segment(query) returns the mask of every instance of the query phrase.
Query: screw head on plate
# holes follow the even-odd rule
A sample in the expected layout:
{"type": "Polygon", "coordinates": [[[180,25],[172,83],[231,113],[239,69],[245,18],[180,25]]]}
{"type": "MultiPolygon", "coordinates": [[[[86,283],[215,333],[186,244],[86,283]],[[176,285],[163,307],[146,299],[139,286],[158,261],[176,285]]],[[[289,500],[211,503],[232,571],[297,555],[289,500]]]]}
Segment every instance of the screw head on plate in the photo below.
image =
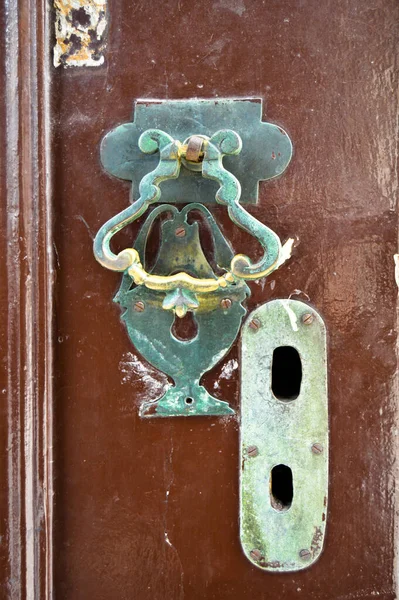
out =
{"type": "Polygon", "coordinates": [[[134,310],[137,312],[143,312],[145,310],[145,306],[144,302],[140,301],[137,301],[134,305],[134,310]]]}
{"type": "Polygon", "coordinates": [[[323,448],[322,444],[318,443],[313,443],[311,449],[314,454],[320,454],[323,452],[323,448]]]}
{"type": "Polygon", "coordinates": [[[246,453],[248,457],[254,457],[258,456],[259,452],[259,450],[257,446],[255,445],[250,445],[252,446],[248,446],[246,450],[246,453]]]}
{"type": "Polygon", "coordinates": [[[230,308],[232,304],[232,302],[230,298],[225,298],[221,300],[220,304],[221,308],[226,309],[230,308]]]}
{"type": "Polygon", "coordinates": [[[312,324],[314,320],[314,316],[310,313],[305,313],[302,317],[302,323],[306,325],[308,325],[312,324]]]}
{"type": "Polygon", "coordinates": [[[300,558],[304,560],[309,560],[311,557],[311,552],[307,549],[301,549],[299,553],[300,558]]]}
{"type": "Polygon", "coordinates": [[[250,551],[250,555],[253,560],[260,561],[263,557],[261,551],[257,549],[254,549],[250,551]]]}
{"type": "Polygon", "coordinates": [[[249,328],[254,331],[258,331],[261,326],[261,323],[259,319],[255,318],[251,320],[249,324],[249,328]]]}
{"type": "Polygon", "coordinates": [[[182,226],[179,226],[181,227],[176,228],[175,232],[175,236],[178,237],[185,237],[186,233],[186,229],[182,226]]]}

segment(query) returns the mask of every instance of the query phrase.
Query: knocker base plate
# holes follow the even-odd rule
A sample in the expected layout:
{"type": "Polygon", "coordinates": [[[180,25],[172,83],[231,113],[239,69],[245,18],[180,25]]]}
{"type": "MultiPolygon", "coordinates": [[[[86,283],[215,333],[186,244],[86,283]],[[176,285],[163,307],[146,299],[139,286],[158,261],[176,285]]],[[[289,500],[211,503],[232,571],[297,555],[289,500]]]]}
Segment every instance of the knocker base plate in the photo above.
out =
{"type": "Polygon", "coordinates": [[[155,402],[144,403],[140,410],[140,417],[148,417],[195,416],[218,416],[233,415],[234,411],[227,402],[219,400],[209,394],[204,387],[195,382],[191,382],[188,384],[181,382],[178,386],[174,386],[168,390],[162,398],[155,402]]]}
{"type": "MultiPolygon", "coordinates": [[[[234,411],[229,404],[210,395],[200,383],[201,377],[226,355],[236,338],[246,311],[242,304],[249,292],[249,288],[243,281],[211,293],[197,293],[200,307],[192,314],[197,327],[197,334],[190,340],[181,340],[173,334],[174,321],[179,318],[172,311],[163,309],[165,294],[142,286],[135,286],[130,276],[125,273],[115,300],[124,310],[121,318],[125,323],[130,339],[140,354],[151,364],[168,375],[174,383],[161,398],[154,402],[144,402],[140,409],[140,416],[145,418],[183,416],[212,416],[233,415],[234,411]]],[[[203,223],[211,234],[215,248],[214,261],[221,270],[226,269],[234,253],[210,213],[203,205],[189,204],[180,211],[171,205],[161,205],[152,211],[143,225],[136,239],[135,247],[145,265],[146,244],[155,220],[159,217],[167,217],[161,224],[161,240],[152,270],[165,275],[184,268],[194,275],[216,277],[212,268],[202,249],[199,232],[199,222],[192,220],[191,216],[199,212],[203,223]]]]}

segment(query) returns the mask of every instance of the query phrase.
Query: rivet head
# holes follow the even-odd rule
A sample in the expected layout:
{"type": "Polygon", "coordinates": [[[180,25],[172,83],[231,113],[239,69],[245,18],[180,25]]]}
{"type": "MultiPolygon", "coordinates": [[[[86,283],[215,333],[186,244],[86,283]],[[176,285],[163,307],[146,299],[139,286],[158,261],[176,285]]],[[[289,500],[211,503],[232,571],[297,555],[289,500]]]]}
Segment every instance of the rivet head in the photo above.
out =
{"type": "Polygon", "coordinates": [[[248,457],[254,457],[258,456],[259,452],[259,450],[257,446],[255,445],[250,445],[252,446],[248,446],[246,450],[246,453],[248,457]]]}
{"type": "Polygon", "coordinates": [[[230,308],[232,304],[232,302],[230,298],[225,298],[221,300],[220,304],[221,308],[226,309],[230,308]]]}
{"type": "Polygon", "coordinates": [[[309,560],[311,557],[311,552],[307,549],[301,549],[299,553],[300,558],[303,560],[309,560]]]}
{"type": "Polygon", "coordinates": [[[175,236],[178,237],[185,237],[186,233],[186,229],[182,226],[179,226],[181,227],[176,228],[175,232],[175,236]]]}
{"type": "Polygon", "coordinates": [[[260,561],[263,557],[262,554],[259,549],[254,549],[250,551],[250,555],[252,559],[256,561],[260,561]]]}
{"type": "Polygon", "coordinates": [[[258,331],[261,326],[261,323],[259,319],[255,318],[251,320],[249,324],[249,328],[254,331],[258,331]]]}
{"type": "Polygon", "coordinates": [[[305,313],[302,317],[302,323],[306,325],[308,325],[312,324],[314,320],[314,316],[310,313],[305,313]]]}
{"type": "Polygon", "coordinates": [[[134,307],[133,307],[136,312],[143,312],[145,310],[145,306],[144,302],[140,301],[137,301],[134,305],[134,307]]]}
{"type": "Polygon", "coordinates": [[[312,453],[317,454],[317,455],[322,453],[324,449],[323,448],[322,444],[318,443],[314,443],[311,448],[312,452],[312,453]]]}

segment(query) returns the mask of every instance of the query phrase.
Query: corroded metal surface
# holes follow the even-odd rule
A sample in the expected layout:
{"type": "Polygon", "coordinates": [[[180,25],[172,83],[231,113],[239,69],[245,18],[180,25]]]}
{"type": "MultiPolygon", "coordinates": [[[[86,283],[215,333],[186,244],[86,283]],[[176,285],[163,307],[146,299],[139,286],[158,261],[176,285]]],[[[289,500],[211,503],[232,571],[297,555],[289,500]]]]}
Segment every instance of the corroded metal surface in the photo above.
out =
{"type": "MultiPolygon", "coordinates": [[[[292,145],[288,134],[280,127],[272,123],[262,122],[262,100],[258,98],[218,99],[194,99],[187,100],[138,100],[135,105],[134,122],[123,124],[110,131],[103,140],[101,150],[101,158],[104,168],[114,176],[132,181],[132,198],[137,198],[141,179],[156,166],[156,158],[149,156],[143,158],[138,149],[138,141],[141,134],[147,129],[156,127],[167,132],[175,139],[184,140],[194,133],[210,137],[216,131],[223,129],[232,129],[238,133],[243,142],[243,150],[238,159],[228,155],[224,161],[226,167],[239,180],[242,187],[242,203],[256,203],[258,199],[258,187],[259,181],[271,179],[282,174],[290,162],[292,155],[292,145]]],[[[193,201],[208,203],[215,203],[216,186],[209,181],[203,180],[194,170],[185,170],[182,174],[182,180],[178,182],[168,181],[163,192],[163,200],[171,203],[193,201]]]]}
{"type": "MultiPolygon", "coordinates": [[[[230,287],[242,279],[256,279],[267,276],[281,264],[281,255],[284,254],[279,238],[274,232],[251,215],[240,205],[241,187],[236,177],[224,168],[222,160],[225,155],[234,155],[240,152],[242,145],[239,135],[231,130],[219,130],[209,138],[203,140],[203,159],[201,163],[202,177],[216,181],[220,186],[216,194],[217,202],[227,206],[229,215],[233,222],[255,237],[264,250],[263,257],[255,264],[245,255],[237,255],[232,258],[230,266],[222,276],[207,278],[194,277],[188,273],[182,272],[162,276],[147,273],[142,264],[138,252],[132,248],[126,248],[117,255],[112,252],[110,245],[112,237],[123,228],[141,216],[151,204],[159,200],[161,196],[160,182],[179,177],[182,158],[188,148],[161,130],[151,129],[143,133],[139,140],[139,147],[145,153],[153,153],[158,149],[160,154],[158,166],[144,177],[140,184],[140,197],[130,206],[105,223],[98,232],[94,242],[94,253],[97,260],[106,268],[117,271],[127,271],[137,285],[143,285],[149,289],[173,293],[177,290],[184,290],[191,293],[208,292],[230,287]]],[[[195,296],[179,293],[183,308],[176,311],[176,304],[166,297],[162,308],[174,310],[178,316],[183,316],[187,311],[187,306],[191,309],[197,308],[195,296]]]]}
{"type": "Polygon", "coordinates": [[[56,42],[54,48],[54,66],[98,66],[104,63],[105,34],[107,25],[107,0],[54,0],[55,14],[55,32],[56,42]]]}
{"type": "Polygon", "coordinates": [[[159,162],[156,168],[144,176],[140,184],[140,197],[130,206],[105,223],[98,232],[94,242],[94,256],[104,267],[125,273],[117,300],[126,310],[123,315],[129,335],[135,346],[148,361],[174,379],[176,385],[170,389],[155,403],[145,403],[139,412],[143,416],[220,415],[233,413],[228,404],[214,398],[199,384],[200,378],[226,354],[237,336],[245,309],[240,305],[249,291],[243,280],[265,277],[280,265],[285,251],[275,233],[251,215],[240,205],[241,187],[238,179],[223,166],[223,156],[236,155],[241,151],[242,143],[240,136],[232,130],[219,130],[210,137],[193,135],[182,143],[161,130],[149,129],[139,137],[139,149],[148,154],[159,150],[159,162]],[[193,204],[179,212],[172,206],[166,205],[155,209],[144,224],[136,244],[139,248],[126,248],[116,255],[111,251],[110,243],[113,236],[144,213],[150,204],[159,201],[161,194],[160,183],[179,177],[182,162],[198,164],[203,178],[216,181],[219,185],[216,195],[217,202],[226,206],[231,220],[254,237],[264,250],[263,258],[254,263],[245,255],[233,255],[209,211],[201,204],[193,204]],[[218,273],[211,269],[202,251],[197,229],[186,221],[191,207],[205,214],[211,228],[216,254],[227,253],[229,260],[216,261],[218,273]],[[144,264],[146,237],[156,217],[166,211],[171,213],[171,223],[164,223],[162,229],[164,235],[159,251],[157,262],[151,273],[147,271],[144,264]],[[174,317],[183,318],[188,311],[192,312],[199,331],[194,338],[188,341],[179,340],[172,332],[174,317]]]}
{"type": "Polygon", "coordinates": [[[324,323],[316,311],[305,303],[295,300],[274,300],[261,306],[252,313],[243,328],[242,343],[241,402],[242,402],[240,474],[240,534],[242,547],[248,559],[260,568],[270,571],[293,571],[303,569],[317,560],[322,550],[326,524],[328,487],[328,423],[326,335],[324,323]],[[274,349],[284,346],[295,348],[299,354],[302,365],[302,379],[298,398],[284,400],[276,398],[272,390],[272,365],[274,349]],[[272,493],[272,468],[282,465],[291,469],[293,490],[292,503],[285,508],[272,493]],[[253,319],[258,319],[258,328],[249,327],[253,319]]]}
{"type": "MultiPolygon", "coordinates": [[[[247,310],[241,304],[250,291],[244,281],[227,289],[218,289],[210,293],[198,294],[199,303],[189,290],[174,290],[163,300],[163,293],[140,286],[135,286],[127,271],[115,299],[124,308],[122,319],[125,323],[131,341],[148,362],[171,377],[174,383],[161,398],[153,402],[144,402],[140,409],[141,416],[146,417],[230,415],[234,413],[229,404],[210,395],[200,383],[201,377],[225,356],[238,334],[242,319],[247,310]],[[197,334],[190,340],[179,339],[173,332],[174,313],[162,308],[174,308],[177,315],[181,317],[189,310],[194,311],[194,319],[197,326],[197,334]],[[179,302],[183,303],[184,309],[182,313],[177,310],[182,307],[179,302]],[[171,303],[170,307],[163,306],[166,301],[171,303]]],[[[222,235],[210,212],[201,204],[191,204],[179,212],[174,206],[163,205],[155,209],[148,217],[139,234],[135,245],[144,265],[147,239],[156,218],[165,214],[170,216],[161,225],[161,241],[153,270],[166,274],[182,267],[195,274],[216,278],[211,266],[204,255],[200,242],[198,221],[188,223],[187,218],[191,211],[200,212],[205,219],[210,230],[215,248],[215,261],[222,270],[231,260],[232,250],[222,235]],[[185,232],[181,237],[178,232],[185,232]]]]}

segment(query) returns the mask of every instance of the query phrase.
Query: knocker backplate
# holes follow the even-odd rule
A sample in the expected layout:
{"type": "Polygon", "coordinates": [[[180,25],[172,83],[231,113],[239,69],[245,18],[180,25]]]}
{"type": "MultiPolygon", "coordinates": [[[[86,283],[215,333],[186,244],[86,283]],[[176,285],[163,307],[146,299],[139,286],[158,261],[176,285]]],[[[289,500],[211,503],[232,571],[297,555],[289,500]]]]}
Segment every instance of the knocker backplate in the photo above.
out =
{"type": "MultiPolygon", "coordinates": [[[[145,130],[154,128],[163,130],[174,138],[183,141],[194,133],[209,136],[221,129],[234,129],[240,136],[244,145],[239,156],[225,156],[224,165],[240,182],[242,190],[242,204],[255,204],[258,200],[258,182],[279,176],[287,168],[292,156],[292,145],[289,137],[282,128],[272,123],[262,122],[262,100],[258,98],[244,98],[242,99],[196,99],[172,101],[168,100],[136,100],[133,121],[116,127],[104,137],[101,147],[101,160],[106,171],[119,178],[132,181],[131,198],[139,197],[139,184],[143,177],[156,167],[159,159],[157,155],[143,155],[138,146],[138,139],[145,130]]],[[[178,181],[164,181],[162,188],[162,199],[166,202],[176,203],[189,201],[215,205],[215,193],[218,187],[216,182],[204,179],[201,174],[183,168],[178,181]]]]}

